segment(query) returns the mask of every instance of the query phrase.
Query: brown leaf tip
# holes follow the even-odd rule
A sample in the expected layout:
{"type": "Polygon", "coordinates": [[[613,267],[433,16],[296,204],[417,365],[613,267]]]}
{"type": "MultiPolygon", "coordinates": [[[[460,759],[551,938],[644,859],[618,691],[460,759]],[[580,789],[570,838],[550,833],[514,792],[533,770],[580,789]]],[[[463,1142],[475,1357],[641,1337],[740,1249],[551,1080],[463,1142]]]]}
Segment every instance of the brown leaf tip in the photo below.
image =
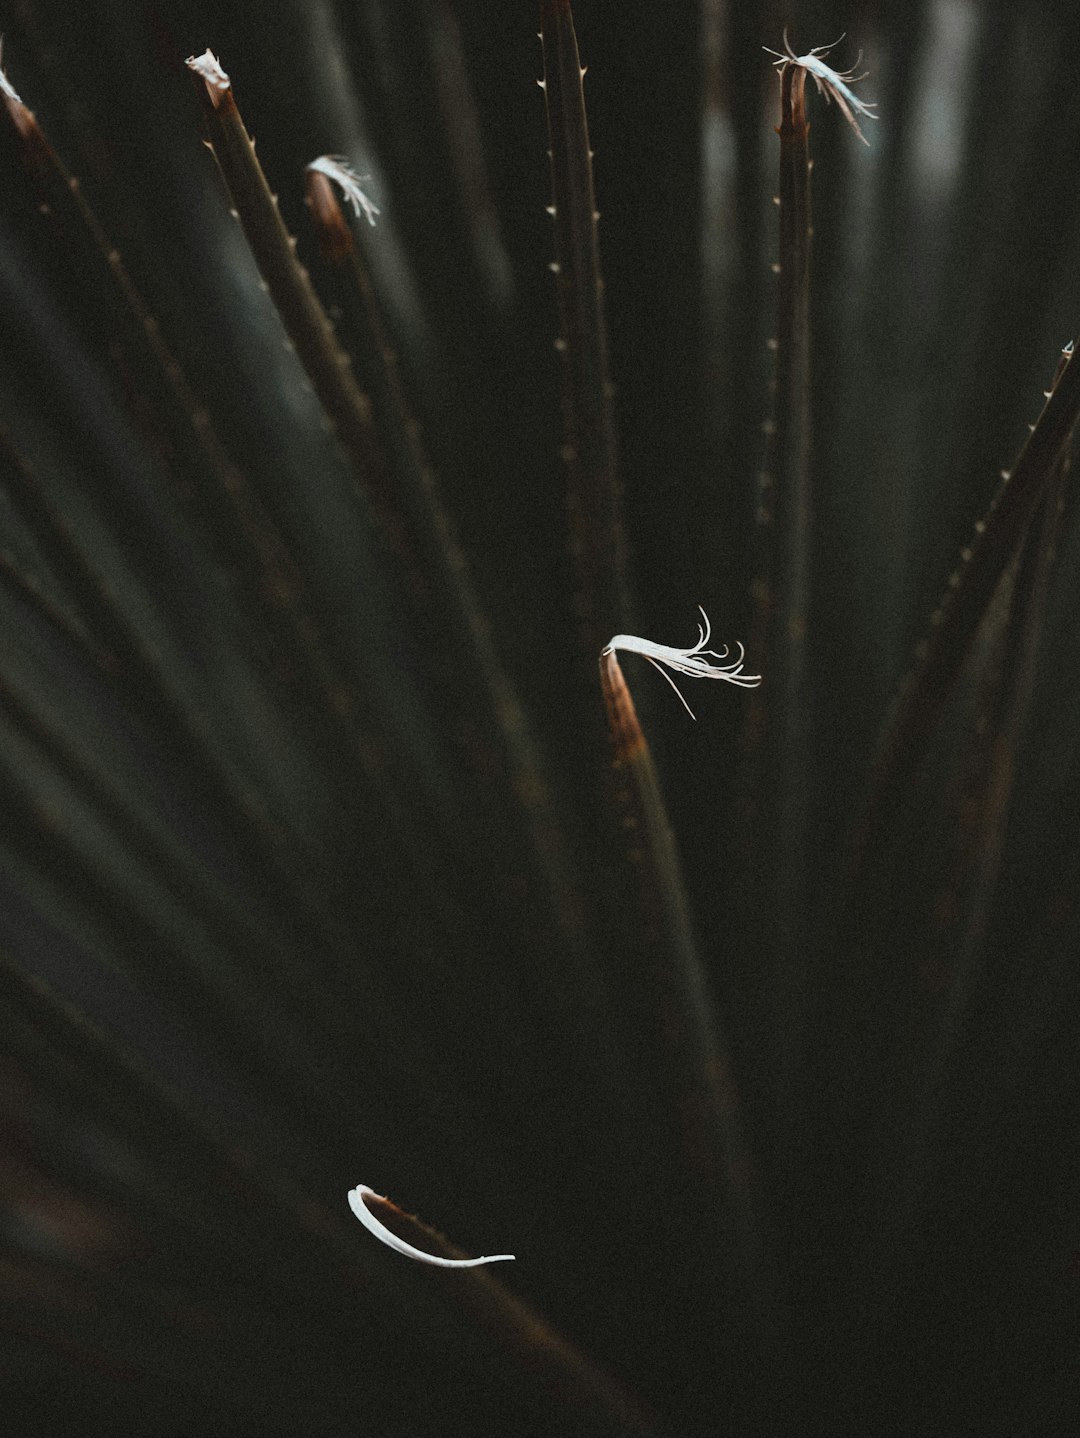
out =
{"type": "Polygon", "coordinates": [[[645,742],[631,697],[614,649],[608,645],[600,655],[600,670],[601,686],[617,765],[632,759],[645,749],[645,742]]]}
{"type": "Polygon", "coordinates": [[[335,264],[341,264],[354,251],[354,239],[330,180],[323,173],[314,171],[309,167],[306,174],[306,201],[315,229],[320,251],[324,259],[335,264]]]}

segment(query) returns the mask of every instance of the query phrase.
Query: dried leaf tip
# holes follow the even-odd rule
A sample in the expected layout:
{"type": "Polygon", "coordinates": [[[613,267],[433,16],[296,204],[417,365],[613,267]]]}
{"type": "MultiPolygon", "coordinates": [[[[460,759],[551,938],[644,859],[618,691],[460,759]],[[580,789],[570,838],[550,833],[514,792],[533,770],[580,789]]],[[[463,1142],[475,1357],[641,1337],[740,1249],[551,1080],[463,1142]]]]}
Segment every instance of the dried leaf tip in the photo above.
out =
{"type": "Polygon", "coordinates": [[[311,162],[305,169],[310,172],[323,174],[337,184],[358,218],[362,213],[370,225],[374,226],[380,211],[362,189],[362,183],[371,177],[357,175],[345,158],[340,156],[324,155],[311,162]]]}
{"type": "Polygon", "coordinates": [[[219,105],[221,97],[230,89],[231,83],[229,76],[225,73],[217,58],[208,48],[202,55],[188,57],[185,64],[204,81],[209,96],[216,109],[219,105]]]}
{"type": "Polygon", "coordinates": [[[354,1214],[373,1235],[396,1252],[420,1262],[435,1266],[450,1268],[469,1268],[500,1261],[514,1261],[515,1255],[505,1254],[466,1259],[447,1258],[421,1250],[400,1237],[383,1224],[374,1214],[366,1202],[368,1197],[383,1203],[393,1203],[365,1185],[361,1184],[348,1192],[349,1204],[354,1214]]]}
{"type": "Polygon", "coordinates": [[[706,611],[699,605],[703,623],[698,625],[699,637],[697,644],[685,650],[656,643],[636,636],[621,634],[614,636],[601,653],[602,658],[618,651],[638,654],[647,659],[667,680],[692,718],[696,717],[678,687],[661,666],[690,677],[722,680],[743,687],[755,687],[761,683],[761,676],[744,674],[745,651],[741,644],[737,644],[737,656],[727,663],[730,651],[726,645],[720,654],[705,648],[712,632],[706,611]]]}
{"type": "Polygon", "coordinates": [[[775,64],[781,75],[791,66],[796,66],[812,76],[819,92],[829,101],[834,98],[843,114],[863,144],[869,144],[858,125],[856,115],[871,119],[879,118],[874,112],[877,107],[876,102],[864,102],[850,89],[850,85],[865,79],[868,72],[861,74],[854,73],[861,59],[861,52],[850,70],[838,72],[825,64],[824,60],[845,36],[828,45],[813,48],[808,54],[796,56],[792,50],[786,29],[784,33],[784,53],[763,46],[767,53],[777,56],[775,64]]]}

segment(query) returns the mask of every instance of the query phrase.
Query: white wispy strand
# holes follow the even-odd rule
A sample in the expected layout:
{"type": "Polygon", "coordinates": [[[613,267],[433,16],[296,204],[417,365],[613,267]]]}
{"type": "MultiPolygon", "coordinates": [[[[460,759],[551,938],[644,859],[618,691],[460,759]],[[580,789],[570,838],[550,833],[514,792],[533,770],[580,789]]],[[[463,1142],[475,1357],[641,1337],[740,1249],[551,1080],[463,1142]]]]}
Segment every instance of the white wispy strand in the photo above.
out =
{"type": "Polygon", "coordinates": [[[732,653],[726,645],[720,654],[705,648],[712,632],[706,611],[699,605],[703,623],[698,625],[699,639],[697,645],[684,649],[660,644],[636,636],[623,634],[615,635],[601,653],[605,655],[618,651],[639,654],[653,664],[671,686],[692,718],[696,718],[682,693],[662,666],[689,677],[697,678],[718,679],[743,687],[755,687],[761,683],[761,676],[744,674],[745,651],[741,644],[736,644],[737,656],[726,663],[732,653]]]}
{"type": "Polygon", "coordinates": [[[351,1209],[360,1222],[379,1240],[395,1251],[416,1261],[435,1266],[450,1268],[469,1268],[495,1262],[514,1260],[515,1255],[497,1255],[466,1259],[450,1259],[428,1253],[415,1247],[399,1237],[377,1219],[365,1201],[368,1195],[377,1200],[388,1201],[363,1184],[349,1191],[348,1198],[351,1209]]]}
{"type": "Polygon", "coordinates": [[[864,102],[850,89],[850,85],[865,79],[868,72],[860,74],[855,73],[861,57],[861,51],[853,67],[845,72],[837,72],[824,63],[824,59],[845,36],[829,45],[814,48],[806,55],[796,56],[791,49],[786,29],[784,35],[785,52],[779,52],[763,46],[767,53],[777,56],[775,66],[781,73],[791,65],[802,68],[813,78],[820,94],[824,95],[827,102],[834,98],[845,117],[863,143],[868,144],[856,120],[856,114],[869,119],[880,118],[874,113],[876,102],[864,102]]]}
{"type": "Polygon", "coordinates": [[[370,225],[374,226],[380,210],[364,192],[361,184],[371,176],[357,176],[344,157],[324,155],[308,164],[307,170],[321,173],[337,183],[356,216],[364,215],[370,225]]]}
{"type": "Polygon", "coordinates": [[[0,93],[2,93],[15,102],[21,105],[23,102],[8,79],[2,68],[3,52],[3,37],[0,37],[0,93]]]}

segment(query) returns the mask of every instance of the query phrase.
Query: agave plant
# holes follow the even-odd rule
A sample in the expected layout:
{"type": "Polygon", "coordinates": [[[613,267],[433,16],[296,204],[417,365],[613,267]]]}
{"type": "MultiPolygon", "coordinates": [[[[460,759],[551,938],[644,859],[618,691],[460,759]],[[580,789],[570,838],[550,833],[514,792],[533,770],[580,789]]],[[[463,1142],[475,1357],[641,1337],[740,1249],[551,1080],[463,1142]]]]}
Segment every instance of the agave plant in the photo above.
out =
{"type": "Polygon", "coordinates": [[[504,1434],[1062,1433],[1080,1409],[1077,1130],[1076,529],[1067,471],[1080,379],[1067,347],[1076,325],[1080,126],[1071,7],[947,0],[896,7],[577,0],[487,9],[450,0],[85,4],[8,0],[0,140],[0,758],[3,776],[1,1389],[6,1433],[504,1434]],[[643,661],[743,683],[692,686],[693,723],[643,661]],[[457,1270],[454,1260],[506,1250],[516,1262],[457,1270]]]}

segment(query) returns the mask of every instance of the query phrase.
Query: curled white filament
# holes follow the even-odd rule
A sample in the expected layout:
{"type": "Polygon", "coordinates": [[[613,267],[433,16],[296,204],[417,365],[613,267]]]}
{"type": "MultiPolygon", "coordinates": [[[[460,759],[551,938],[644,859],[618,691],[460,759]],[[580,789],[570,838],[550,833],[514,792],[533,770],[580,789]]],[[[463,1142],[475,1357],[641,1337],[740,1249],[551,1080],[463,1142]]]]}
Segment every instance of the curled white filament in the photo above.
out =
{"type": "Polygon", "coordinates": [[[515,1255],[497,1255],[466,1259],[451,1259],[431,1254],[417,1248],[394,1233],[376,1218],[366,1201],[367,1196],[383,1201],[388,1201],[363,1184],[349,1191],[348,1200],[353,1213],[372,1234],[389,1247],[407,1257],[430,1265],[451,1268],[469,1268],[494,1262],[514,1260],[515,1255]]]}
{"type": "Polygon", "coordinates": [[[601,653],[605,655],[619,651],[639,654],[653,664],[671,686],[692,718],[696,717],[678,687],[661,666],[694,678],[720,679],[742,687],[755,687],[761,683],[761,676],[744,674],[745,651],[740,643],[736,645],[738,655],[727,662],[730,652],[726,645],[720,654],[706,648],[712,630],[706,612],[699,606],[703,624],[698,624],[699,642],[690,648],[682,649],[660,644],[632,635],[621,634],[614,636],[601,653]]]}
{"type": "Polygon", "coordinates": [[[784,53],[763,46],[767,53],[777,56],[775,66],[781,72],[793,65],[805,70],[814,80],[819,93],[824,95],[827,102],[835,98],[840,109],[860,140],[868,144],[856,119],[856,115],[875,120],[876,103],[864,102],[850,89],[850,85],[866,78],[866,72],[859,74],[854,73],[862,56],[857,57],[855,65],[845,72],[837,72],[825,64],[824,59],[844,37],[829,45],[814,48],[806,55],[796,56],[791,48],[786,29],[784,35],[784,53]]]}
{"type": "Polygon", "coordinates": [[[357,175],[343,156],[324,155],[309,163],[306,170],[323,174],[335,182],[340,188],[346,200],[358,218],[362,213],[370,226],[374,226],[380,210],[369,198],[362,188],[362,182],[370,177],[357,175]]]}

